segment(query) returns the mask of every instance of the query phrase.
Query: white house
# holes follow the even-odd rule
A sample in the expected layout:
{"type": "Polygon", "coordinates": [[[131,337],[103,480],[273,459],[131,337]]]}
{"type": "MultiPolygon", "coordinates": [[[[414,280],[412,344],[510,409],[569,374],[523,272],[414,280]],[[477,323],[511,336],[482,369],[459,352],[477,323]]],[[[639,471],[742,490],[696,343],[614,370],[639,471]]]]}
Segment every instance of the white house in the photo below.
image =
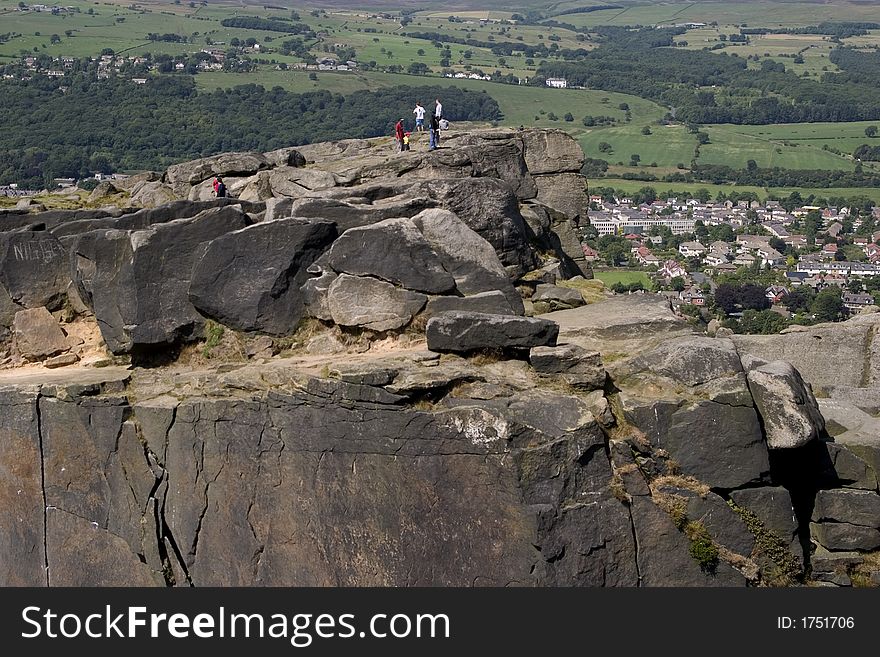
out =
{"type": "Polygon", "coordinates": [[[566,79],[562,78],[547,78],[546,81],[546,85],[553,88],[567,88],[568,84],[566,79]]]}

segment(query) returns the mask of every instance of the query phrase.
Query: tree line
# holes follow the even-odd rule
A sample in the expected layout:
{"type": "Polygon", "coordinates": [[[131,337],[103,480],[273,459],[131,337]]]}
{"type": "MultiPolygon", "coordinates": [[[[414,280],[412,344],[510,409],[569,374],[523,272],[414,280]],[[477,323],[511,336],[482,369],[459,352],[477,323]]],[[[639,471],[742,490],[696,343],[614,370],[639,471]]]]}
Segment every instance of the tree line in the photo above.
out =
{"type": "Polygon", "coordinates": [[[228,151],[266,151],[282,147],[343,138],[366,138],[390,134],[396,119],[410,115],[415,101],[442,98],[449,120],[490,121],[502,118],[497,102],[487,93],[440,86],[401,86],[370,91],[356,91],[345,96],[324,91],[296,94],[277,87],[269,89],[253,84],[206,92],[198,91],[191,76],[157,76],[140,86],[119,77],[100,81],[85,73],[59,81],[40,75],[29,81],[0,80],[0,113],[4,118],[4,130],[0,132],[0,185],[15,182],[27,188],[43,188],[55,177],[86,177],[95,171],[161,169],[172,163],[228,151]],[[65,94],[58,91],[61,83],[67,87],[65,94]]]}

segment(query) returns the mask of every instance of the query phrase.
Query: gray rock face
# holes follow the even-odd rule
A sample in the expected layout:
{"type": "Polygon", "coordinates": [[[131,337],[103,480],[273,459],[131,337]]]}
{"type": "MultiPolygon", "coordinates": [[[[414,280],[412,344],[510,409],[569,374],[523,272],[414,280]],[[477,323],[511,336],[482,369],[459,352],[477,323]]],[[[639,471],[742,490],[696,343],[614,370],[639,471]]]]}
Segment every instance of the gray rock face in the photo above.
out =
{"type": "Polygon", "coordinates": [[[430,317],[447,311],[462,311],[506,315],[516,315],[504,293],[496,290],[476,294],[464,297],[444,296],[433,297],[429,300],[425,310],[426,316],[430,317]]]}
{"type": "Polygon", "coordinates": [[[70,281],[66,254],[66,250],[56,236],[46,231],[31,231],[26,230],[0,234],[0,284],[16,304],[26,308],[35,308],[43,306],[55,309],[62,305],[66,297],[66,288],[70,281]]]}
{"type": "Polygon", "coordinates": [[[194,263],[204,252],[199,245],[229,232],[246,227],[250,222],[247,216],[234,207],[223,207],[205,211],[193,218],[173,221],[142,231],[95,231],[78,237],[73,248],[76,280],[82,299],[93,309],[107,347],[114,353],[127,353],[137,349],[173,344],[180,341],[200,337],[205,320],[191,304],[187,295],[194,263]]]}
{"type": "Polygon", "coordinates": [[[563,287],[551,284],[538,284],[532,298],[533,302],[541,301],[546,302],[550,305],[551,310],[557,310],[575,308],[586,304],[583,297],[578,290],[571,288],[563,287]]]}
{"type": "Polygon", "coordinates": [[[278,167],[283,166],[300,167],[305,166],[306,162],[305,158],[297,148],[290,147],[286,147],[263,154],[272,166],[278,167]]]}
{"type": "Polygon", "coordinates": [[[602,351],[606,349],[626,353],[636,353],[660,342],[680,335],[692,335],[693,331],[687,322],[673,313],[667,300],[658,295],[642,294],[617,295],[600,303],[590,304],[579,308],[554,312],[545,316],[560,325],[560,334],[568,340],[589,348],[602,351]]]}
{"type": "Polygon", "coordinates": [[[880,315],[867,315],[857,317],[841,323],[824,324],[808,327],[804,331],[773,336],[754,336],[738,335],[733,338],[742,353],[750,353],[769,361],[782,360],[791,363],[814,388],[849,386],[860,388],[876,386],[880,380],[880,354],[875,336],[880,320],[880,315]],[[821,343],[822,349],[816,348],[821,343]]]}
{"type": "Polygon", "coordinates": [[[340,274],[329,287],[327,295],[327,304],[331,317],[336,324],[343,326],[357,326],[377,331],[385,331],[404,327],[424,307],[427,300],[427,296],[408,290],[402,290],[389,283],[373,278],[340,274]]]}
{"type": "Polygon", "coordinates": [[[294,198],[299,198],[305,196],[311,192],[336,187],[336,179],[332,173],[315,169],[304,169],[290,166],[276,168],[264,175],[273,196],[282,196],[294,198]]]}
{"type": "Polygon", "coordinates": [[[510,275],[517,276],[534,268],[536,260],[528,241],[528,235],[524,219],[519,211],[517,197],[506,183],[491,178],[458,179],[425,181],[413,187],[411,194],[427,196],[453,212],[471,228],[492,245],[510,275]]]}
{"type": "Polygon", "coordinates": [[[798,526],[789,491],[782,487],[766,486],[762,487],[731,491],[730,496],[735,504],[755,514],[765,527],[779,537],[784,543],[788,544],[791,552],[799,558],[803,559],[803,552],[798,539],[798,526]]]}
{"type": "Polygon", "coordinates": [[[50,230],[59,239],[69,236],[82,234],[93,230],[104,229],[133,230],[144,230],[155,224],[165,223],[178,219],[192,218],[205,210],[238,204],[245,213],[260,213],[264,208],[264,204],[250,203],[231,198],[211,198],[210,200],[202,201],[179,200],[156,207],[145,208],[132,212],[127,212],[117,217],[106,217],[88,218],[66,221],[56,226],[50,230]]]}
{"type": "Polygon", "coordinates": [[[813,522],[839,522],[875,528],[880,528],[880,496],[872,491],[850,490],[836,489],[838,490],[822,490],[817,493],[812,518],[813,522]]]}
{"type": "Polygon", "coordinates": [[[46,586],[48,581],[44,565],[44,515],[45,505],[41,476],[41,457],[39,436],[39,419],[35,395],[3,389],[0,394],[0,488],[0,543],[3,547],[0,563],[0,583],[6,586],[46,586]]]}
{"type": "Polygon", "coordinates": [[[589,198],[587,194],[586,177],[576,173],[561,173],[556,174],[536,176],[535,181],[538,189],[537,200],[544,205],[564,214],[577,224],[587,219],[589,210],[589,198]]]}
{"type": "Polygon", "coordinates": [[[715,542],[742,556],[749,557],[755,546],[755,537],[748,529],[740,517],[727,504],[721,497],[713,493],[709,493],[704,497],[697,495],[688,496],[686,510],[687,516],[690,520],[702,523],[712,537],[715,542]]]}
{"type": "Polygon", "coordinates": [[[131,190],[130,197],[131,202],[143,208],[155,208],[178,200],[178,197],[170,186],[158,181],[148,181],[139,184],[131,190]]]}
{"type": "Polygon", "coordinates": [[[263,154],[257,153],[225,153],[220,155],[199,159],[171,166],[167,169],[164,180],[173,186],[182,183],[190,185],[194,185],[215,176],[227,177],[251,175],[269,166],[269,162],[263,154]]]}
{"type": "Polygon", "coordinates": [[[451,274],[444,269],[440,260],[411,220],[402,218],[386,220],[366,227],[350,229],[341,235],[333,244],[327,256],[328,265],[337,272],[360,276],[373,276],[408,289],[433,294],[440,294],[455,289],[455,281],[451,274]]]}
{"type": "Polygon", "coordinates": [[[22,309],[18,304],[14,303],[2,285],[0,285],[0,335],[4,334],[6,329],[8,329],[12,324],[16,313],[22,309]]]}
{"type": "Polygon", "coordinates": [[[590,352],[576,345],[567,345],[552,347],[535,347],[530,350],[529,361],[535,371],[545,374],[559,374],[571,385],[590,390],[601,390],[604,386],[607,376],[599,352],[590,352]]]}
{"type": "Polygon", "coordinates": [[[189,301],[204,315],[234,329],[282,335],[293,331],[304,313],[300,287],[309,276],[305,269],[327,249],[336,237],[336,226],[330,222],[305,222],[294,218],[253,225],[221,236],[211,241],[202,257],[194,266],[189,287],[189,301]]]}
{"type": "Polygon", "coordinates": [[[633,501],[633,517],[637,543],[639,547],[639,570],[642,586],[745,586],[745,578],[724,562],[719,562],[715,573],[703,571],[697,562],[689,555],[689,541],[682,533],[678,531],[667,514],[655,506],[648,497],[635,497],[633,501]]]}
{"type": "Polygon", "coordinates": [[[752,407],[734,406],[708,401],[695,401],[687,404],[680,401],[641,400],[623,395],[621,399],[627,419],[645,433],[655,447],[665,449],[680,467],[682,473],[693,476],[714,488],[732,489],[763,481],[769,474],[769,456],[756,413],[752,407]]]}
{"type": "Polygon", "coordinates": [[[332,321],[333,317],[330,311],[328,300],[329,287],[337,277],[337,273],[330,271],[324,271],[319,276],[308,279],[300,288],[305,311],[307,315],[324,321],[332,321]]]}
{"type": "Polygon", "coordinates": [[[663,376],[690,387],[700,386],[710,382],[729,377],[742,378],[743,369],[738,355],[731,341],[724,339],[716,339],[695,336],[670,339],[649,352],[637,356],[627,367],[626,373],[647,371],[653,374],[663,376]]]}
{"type": "Polygon", "coordinates": [[[45,307],[41,307],[17,312],[14,319],[13,326],[16,349],[25,358],[35,360],[47,357],[65,351],[68,347],[65,337],[58,323],[45,307]]]}
{"type": "Polygon", "coordinates": [[[802,379],[799,372],[789,363],[782,361],[774,361],[750,371],[747,376],[749,388],[758,411],[763,420],[769,449],[789,449],[802,446],[817,438],[826,427],[811,389],[802,379]]]}
{"type": "Polygon", "coordinates": [[[444,269],[454,277],[457,290],[465,296],[498,290],[503,293],[515,314],[523,314],[521,297],[512,284],[495,251],[489,243],[451,212],[439,209],[430,209],[422,212],[413,217],[412,221],[428,242],[440,260],[444,269]]]}
{"type": "Polygon", "coordinates": [[[263,221],[270,222],[279,219],[287,218],[293,216],[292,207],[295,199],[287,198],[277,198],[273,197],[266,200],[266,212],[263,221]]]}
{"type": "Polygon", "coordinates": [[[368,199],[356,196],[357,190],[351,190],[353,196],[349,200],[323,197],[311,197],[292,200],[290,213],[297,217],[326,219],[336,222],[340,234],[351,228],[370,225],[390,218],[411,217],[436,204],[426,197],[399,196],[388,199],[378,199],[374,202],[364,203],[368,199]],[[354,199],[360,200],[360,203],[353,203],[354,199]]]}
{"type": "Polygon", "coordinates": [[[825,445],[831,461],[833,485],[841,485],[848,488],[862,489],[874,491],[878,490],[878,482],[873,469],[860,457],[844,445],[836,443],[827,442],[825,445]]]}
{"type": "Polygon", "coordinates": [[[465,352],[482,349],[528,348],[539,346],[555,346],[559,328],[555,323],[542,319],[467,312],[447,312],[428,319],[426,330],[428,348],[433,351],[465,352]]]}
{"type": "Polygon", "coordinates": [[[578,143],[566,132],[559,130],[526,130],[521,133],[523,144],[523,157],[530,173],[534,175],[543,174],[569,172],[580,172],[585,160],[583,151],[578,143]]]}
{"type": "Polygon", "coordinates": [[[875,528],[861,526],[844,523],[810,523],[811,538],[827,549],[834,551],[869,551],[880,548],[880,532],[875,528]]]}

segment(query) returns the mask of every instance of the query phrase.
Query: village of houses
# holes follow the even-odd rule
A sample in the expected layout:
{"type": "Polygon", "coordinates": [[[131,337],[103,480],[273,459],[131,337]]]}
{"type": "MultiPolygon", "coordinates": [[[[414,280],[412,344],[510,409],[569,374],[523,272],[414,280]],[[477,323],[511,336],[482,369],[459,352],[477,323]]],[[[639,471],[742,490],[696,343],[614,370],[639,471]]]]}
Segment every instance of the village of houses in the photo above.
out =
{"type": "MultiPolygon", "coordinates": [[[[780,304],[791,290],[800,286],[808,286],[816,291],[835,286],[841,289],[844,306],[853,314],[874,305],[878,299],[865,291],[852,291],[853,282],[880,275],[880,230],[869,236],[843,235],[844,223],[851,219],[855,231],[862,224],[857,212],[851,214],[848,208],[828,208],[805,206],[786,211],[778,201],[701,202],[695,199],[680,200],[672,198],[647,204],[634,204],[632,199],[623,197],[607,203],[601,196],[592,195],[591,200],[590,223],[600,236],[607,235],[623,236],[630,245],[630,266],[646,271],[663,287],[669,287],[673,279],[681,279],[686,286],[676,294],[678,303],[704,307],[716,286],[714,278],[745,268],[778,271],[778,283],[766,287],[766,295],[774,310],[787,317],[789,312],[780,304]],[[735,234],[735,241],[684,241],[679,244],[675,257],[654,255],[665,242],[658,229],[667,229],[674,235],[693,234],[698,226],[721,226],[726,224],[734,231],[748,226],[761,234],[735,234]],[[821,213],[822,227],[817,234],[815,252],[803,253],[808,245],[807,236],[793,232],[792,225],[805,217],[812,209],[821,213]],[[858,248],[865,256],[856,262],[843,259],[843,241],[858,248]],[[771,245],[771,240],[779,247],[779,241],[800,251],[798,256],[785,255],[771,245]]],[[[583,249],[587,260],[601,267],[601,254],[585,243],[583,249]]],[[[873,207],[873,220],[880,221],[880,207],[873,207]]]]}

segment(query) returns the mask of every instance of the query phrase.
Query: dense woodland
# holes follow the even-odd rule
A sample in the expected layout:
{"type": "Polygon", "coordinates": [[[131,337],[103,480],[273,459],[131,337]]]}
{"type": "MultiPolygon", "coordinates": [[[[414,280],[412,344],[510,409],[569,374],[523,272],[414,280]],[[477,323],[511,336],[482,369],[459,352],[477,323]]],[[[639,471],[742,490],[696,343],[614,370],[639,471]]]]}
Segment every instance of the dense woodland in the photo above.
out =
{"type": "Polygon", "coordinates": [[[342,138],[362,138],[391,134],[397,118],[409,116],[417,99],[427,105],[433,98],[442,98],[448,119],[489,121],[501,118],[498,104],[489,94],[439,86],[402,87],[354,92],[344,97],[327,91],[295,94],[277,87],[269,90],[254,84],[206,93],[197,91],[191,76],[157,76],[140,86],[123,79],[96,80],[82,75],[62,82],[41,75],[28,82],[0,81],[0,110],[5,128],[0,134],[0,184],[16,182],[27,188],[42,188],[55,177],[85,177],[92,172],[163,168],[174,162],[227,151],[266,151],[281,147],[342,138]],[[69,88],[64,94],[59,90],[61,83],[69,88]]]}

